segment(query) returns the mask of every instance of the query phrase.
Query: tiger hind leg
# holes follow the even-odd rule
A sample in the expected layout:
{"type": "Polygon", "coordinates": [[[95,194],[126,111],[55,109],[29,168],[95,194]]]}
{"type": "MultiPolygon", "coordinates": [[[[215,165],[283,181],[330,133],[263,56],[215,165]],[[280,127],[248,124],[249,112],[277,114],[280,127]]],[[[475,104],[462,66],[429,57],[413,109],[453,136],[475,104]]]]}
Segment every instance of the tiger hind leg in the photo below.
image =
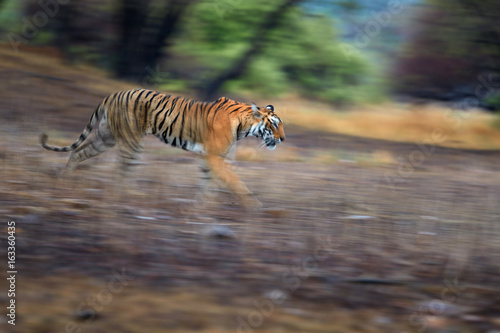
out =
{"type": "Polygon", "coordinates": [[[89,136],[86,141],[72,152],[66,166],[61,173],[61,177],[68,172],[74,170],[78,164],[88,159],[96,156],[104,152],[115,145],[116,142],[107,123],[105,119],[102,119],[95,133],[89,136]]]}
{"type": "MultiPolygon", "coordinates": [[[[142,146],[138,140],[132,140],[128,139],[124,139],[118,140],[117,145],[118,146],[120,162],[119,171],[114,177],[115,191],[114,195],[117,202],[129,202],[133,200],[137,201],[143,194],[139,189],[135,178],[133,177],[132,170],[138,157],[142,149],[142,146]]],[[[120,211],[128,214],[134,211],[124,207],[120,211]]]]}
{"type": "Polygon", "coordinates": [[[121,176],[124,178],[128,176],[137,159],[138,159],[143,147],[139,140],[134,140],[130,142],[120,142],[118,143],[120,159],[120,164],[121,176]]]}

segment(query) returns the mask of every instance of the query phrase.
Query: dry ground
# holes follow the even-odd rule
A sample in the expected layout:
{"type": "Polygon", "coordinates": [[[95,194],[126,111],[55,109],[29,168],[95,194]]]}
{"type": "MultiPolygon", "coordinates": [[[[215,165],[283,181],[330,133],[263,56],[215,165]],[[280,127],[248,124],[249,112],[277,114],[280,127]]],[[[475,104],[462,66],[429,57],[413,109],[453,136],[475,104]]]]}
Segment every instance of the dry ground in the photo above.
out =
{"type": "MultiPolygon", "coordinates": [[[[4,221],[15,220],[17,228],[17,325],[13,327],[1,321],[8,332],[430,332],[486,332],[500,329],[500,207],[499,153],[495,151],[458,149],[341,135],[294,125],[301,118],[293,116],[287,128],[287,141],[274,151],[259,150],[257,140],[242,141],[233,165],[239,175],[264,203],[264,210],[247,213],[225,191],[214,188],[215,197],[203,208],[196,201],[198,175],[195,155],[165,146],[153,138],[147,138],[145,151],[131,181],[125,182],[116,176],[116,154],[114,150],[88,162],[66,178],[58,179],[54,175],[68,156],[44,151],[38,144],[39,132],[48,131],[54,144],[69,144],[77,137],[93,109],[106,93],[129,87],[92,69],[66,67],[54,60],[2,51],[0,55],[0,116],[1,122],[0,171],[4,185],[0,188],[0,210],[4,221]]],[[[431,137],[433,128],[445,128],[445,122],[422,129],[422,142],[431,137]]],[[[298,115],[292,105],[282,102],[284,114],[298,115]]],[[[6,282],[2,277],[0,299],[6,305],[6,282]]],[[[481,143],[498,134],[488,130],[481,143]]],[[[0,242],[2,249],[7,247],[4,236],[0,242]]]]}

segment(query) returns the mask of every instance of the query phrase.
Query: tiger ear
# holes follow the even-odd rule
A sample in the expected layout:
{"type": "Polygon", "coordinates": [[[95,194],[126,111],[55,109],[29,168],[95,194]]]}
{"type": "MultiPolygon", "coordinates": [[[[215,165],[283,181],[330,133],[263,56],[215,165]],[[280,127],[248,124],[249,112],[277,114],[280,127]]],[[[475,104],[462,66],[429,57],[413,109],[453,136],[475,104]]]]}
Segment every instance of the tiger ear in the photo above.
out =
{"type": "Polygon", "coordinates": [[[270,105],[266,106],[266,110],[267,109],[271,111],[274,112],[274,106],[273,105],[270,105]]]}
{"type": "Polygon", "coordinates": [[[254,103],[252,103],[252,108],[254,117],[257,118],[261,118],[262,116],[262,115],[259,110],[259,107],[254,103]]]}

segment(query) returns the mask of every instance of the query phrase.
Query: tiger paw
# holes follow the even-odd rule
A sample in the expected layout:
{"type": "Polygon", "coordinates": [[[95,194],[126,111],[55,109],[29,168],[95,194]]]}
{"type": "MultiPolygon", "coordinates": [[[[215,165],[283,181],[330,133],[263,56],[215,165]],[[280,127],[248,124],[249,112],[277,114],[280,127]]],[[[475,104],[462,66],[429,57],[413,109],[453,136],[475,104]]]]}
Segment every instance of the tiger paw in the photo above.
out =
{"type": "Polygon", "coordinates": [[[206,209],[212,207],[213,207],[217,204],[216,199],[214,194],[208,191],[200,191],[193,197],[194,205],[198,208],[202,209],[206,209]]]}
{"type": "Polygon", "coordinates": [[[261,202],[252,194],[248,195],[246,195],[242,200],[242,202],[244,206],[247,210],[258,210],[262,208],[263,206],[261,202]]]}

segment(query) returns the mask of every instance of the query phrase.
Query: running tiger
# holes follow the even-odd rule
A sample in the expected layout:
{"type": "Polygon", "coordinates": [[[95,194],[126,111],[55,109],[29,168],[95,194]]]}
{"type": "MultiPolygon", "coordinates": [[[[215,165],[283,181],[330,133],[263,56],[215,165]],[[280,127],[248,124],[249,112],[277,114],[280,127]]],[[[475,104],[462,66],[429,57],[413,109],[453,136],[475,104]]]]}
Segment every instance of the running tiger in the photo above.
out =
{"type": "Polygon", "coordinates": [[[237,102],[224,97],[212,102],[202,102],[180,97],[176,97],[145,89],[135,89],[111,94],[98,105],[80,136],[72,145],[65,147],[55,147],[47,144],[48,137],[45,133],[40,136],[41,144],[45,149],[60,152],[72,151],[64,171],[73,170],[80,162],[104,152],[117,144],[120,152],[122,170],[127,171],[142,149],[141,138],[148,134],[153,134],[167,144],[200,154],[202,157],[203,187],[205,191],[212,175],[217,177],[249,207],[261,205],[225,162],[225,158],[238,139],[250,136],[260,137],[268,148],[274,149],[277,144],[285,140],[285,135],[282,121],[275,113],[272,105],[262,108],[237,102]],[[89,135],[98,123],[97,129],[90,137],[89,135]]]}

